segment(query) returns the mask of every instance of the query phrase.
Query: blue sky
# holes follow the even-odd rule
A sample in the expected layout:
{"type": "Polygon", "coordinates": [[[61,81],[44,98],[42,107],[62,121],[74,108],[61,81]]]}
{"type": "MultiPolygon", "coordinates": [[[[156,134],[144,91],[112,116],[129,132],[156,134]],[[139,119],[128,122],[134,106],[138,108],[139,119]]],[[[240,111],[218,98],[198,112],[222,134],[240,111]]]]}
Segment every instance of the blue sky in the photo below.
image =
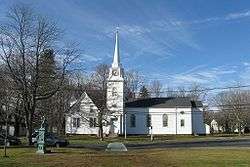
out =
{"type": "MultiPolygon", "coordinates": [[[[37,11],[50,17],[57,21],[60,26],[67,31],[66,39],[79,42],[81,47],[84,51],[78,64],[87,71],[91,71],[96,63],[111,63],[113,54],[114,44],[114,33],[116,25],[120,27],[120,48],[121,60],[125,69],[134,69],[139,71],[145,78],[148,81],[155,79],[161,80],[164,84],[172,87],[187,86],[195,82],[204,86],[209,87],[231,85],[238,83],[247,84],[250,82],[250,0],[205,0],[145,0],[143,1],[125,0],[29,0],[23,0],[21,1],[33,5],[37,11]]],[[[19,1],[17,0],[0,0],[0,19],[4,17],[4,13],[9,5],[19,1]]]]}

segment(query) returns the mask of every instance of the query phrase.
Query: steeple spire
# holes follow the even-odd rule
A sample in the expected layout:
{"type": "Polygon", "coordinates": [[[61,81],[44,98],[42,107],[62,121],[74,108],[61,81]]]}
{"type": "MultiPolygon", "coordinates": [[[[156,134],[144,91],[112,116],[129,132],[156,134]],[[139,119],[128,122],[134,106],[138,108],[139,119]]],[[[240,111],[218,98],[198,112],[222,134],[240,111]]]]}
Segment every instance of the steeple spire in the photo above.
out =
{"type": "Polygon", "coordinates": [[[118,27],[116,28],[115,41],[115,46],[113,60],[112,67],[119,67],[120,65],[120,61],[119,50],[119,46],[118,31],[118,27]]]}

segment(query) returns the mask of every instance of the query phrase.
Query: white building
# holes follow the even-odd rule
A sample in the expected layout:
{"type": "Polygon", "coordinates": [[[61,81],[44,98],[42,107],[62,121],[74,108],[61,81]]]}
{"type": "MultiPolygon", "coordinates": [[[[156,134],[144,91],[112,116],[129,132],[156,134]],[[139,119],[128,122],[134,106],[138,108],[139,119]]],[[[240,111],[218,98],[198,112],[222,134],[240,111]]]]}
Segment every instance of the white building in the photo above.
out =
{"type": "MultiPolygon", "coordinates": [[[[116,32],[115,41],[115,47],[112,66],[110,68],[107,86],[107,109],[113,114],[108,114],[106,119],[108,123],[104,128],[104,133],[109,134],[150,134],[151,132],[154,134],[206,134],[205,126],[203,122],[203,118],[202,103],[199,101],[192,101],[189,97],[161,98],[151,98],[138,100],[124,104],[124,86],[123,69],[120,62],[118,32],[116,32]]],[[[67,115],[66,120],[66,134],[98,134],[98,127],[96,126],[98,109],[100,104],[100,98],[102,97],[102,93],[95,91],[87,91],[82,96],[78,104],[78,109],[74,112],[67,115]]]]}

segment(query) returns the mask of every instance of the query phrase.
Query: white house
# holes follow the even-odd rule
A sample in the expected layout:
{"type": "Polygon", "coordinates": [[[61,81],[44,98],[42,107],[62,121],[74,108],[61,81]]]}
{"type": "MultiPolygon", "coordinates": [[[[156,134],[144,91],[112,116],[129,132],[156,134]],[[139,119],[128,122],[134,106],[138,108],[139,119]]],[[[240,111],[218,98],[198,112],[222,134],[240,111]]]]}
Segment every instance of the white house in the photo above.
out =
{"type": "MultiPolygon", "coordinates": [[[[116,134],[120,135],[125,134],[147,134],[151,133],[156,134],[206,134],[205,126],[203,122],[203,116],[202,103],[199,101],[193,101],[187,97],[179,97],[157,98],[140,99],[135,101],[124,103],[124,82],[123,69],[120,62],[119,47],[118,32],[117,30],[115,37],[115,47],[112,66],[110,67],[109,78],[108,76],[106,103],[108,111],[113,111],[107,117],[106,119],[109,123],[104,128],[104,133],[109,134],[116,134]]],[[[86,91],[82,96],[78,104],[78,110],[71,113],[66,116],[66,134],[98,134],[98,127],[96,127],[98,108],[100,104],[101,93],[97,91],[86,91]]]]}

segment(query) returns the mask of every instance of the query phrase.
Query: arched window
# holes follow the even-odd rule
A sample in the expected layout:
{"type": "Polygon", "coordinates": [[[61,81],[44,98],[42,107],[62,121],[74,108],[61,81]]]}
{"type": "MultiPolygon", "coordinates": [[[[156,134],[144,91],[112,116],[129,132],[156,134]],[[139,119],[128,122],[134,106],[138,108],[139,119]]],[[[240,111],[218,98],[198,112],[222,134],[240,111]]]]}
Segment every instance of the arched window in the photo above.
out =
{"type": "Polygon", "coordinates": [[[163,127],[167,127],[168,125],[168,115],[167,114],[163,114],[162,118],[163,122],[163,127]]]}
{"type": "Polygon", "coordinates": [[[135,127],[136,125],[136,118],[135,114],[131,114],[130,117],[130,127],[135,127]]]}
{"type": "Polygon", "coordinates": [[[184,127],[185,125],[185,120],[183,119],[182,118],[180,124],[181,122],[181,127],[184,127]]]}
{"type": "Polygon", "coordinates": [[[151,127],[151,116],[152,115],[148,114],[146,116],[146,125],[147,127],[151,127]]]}

